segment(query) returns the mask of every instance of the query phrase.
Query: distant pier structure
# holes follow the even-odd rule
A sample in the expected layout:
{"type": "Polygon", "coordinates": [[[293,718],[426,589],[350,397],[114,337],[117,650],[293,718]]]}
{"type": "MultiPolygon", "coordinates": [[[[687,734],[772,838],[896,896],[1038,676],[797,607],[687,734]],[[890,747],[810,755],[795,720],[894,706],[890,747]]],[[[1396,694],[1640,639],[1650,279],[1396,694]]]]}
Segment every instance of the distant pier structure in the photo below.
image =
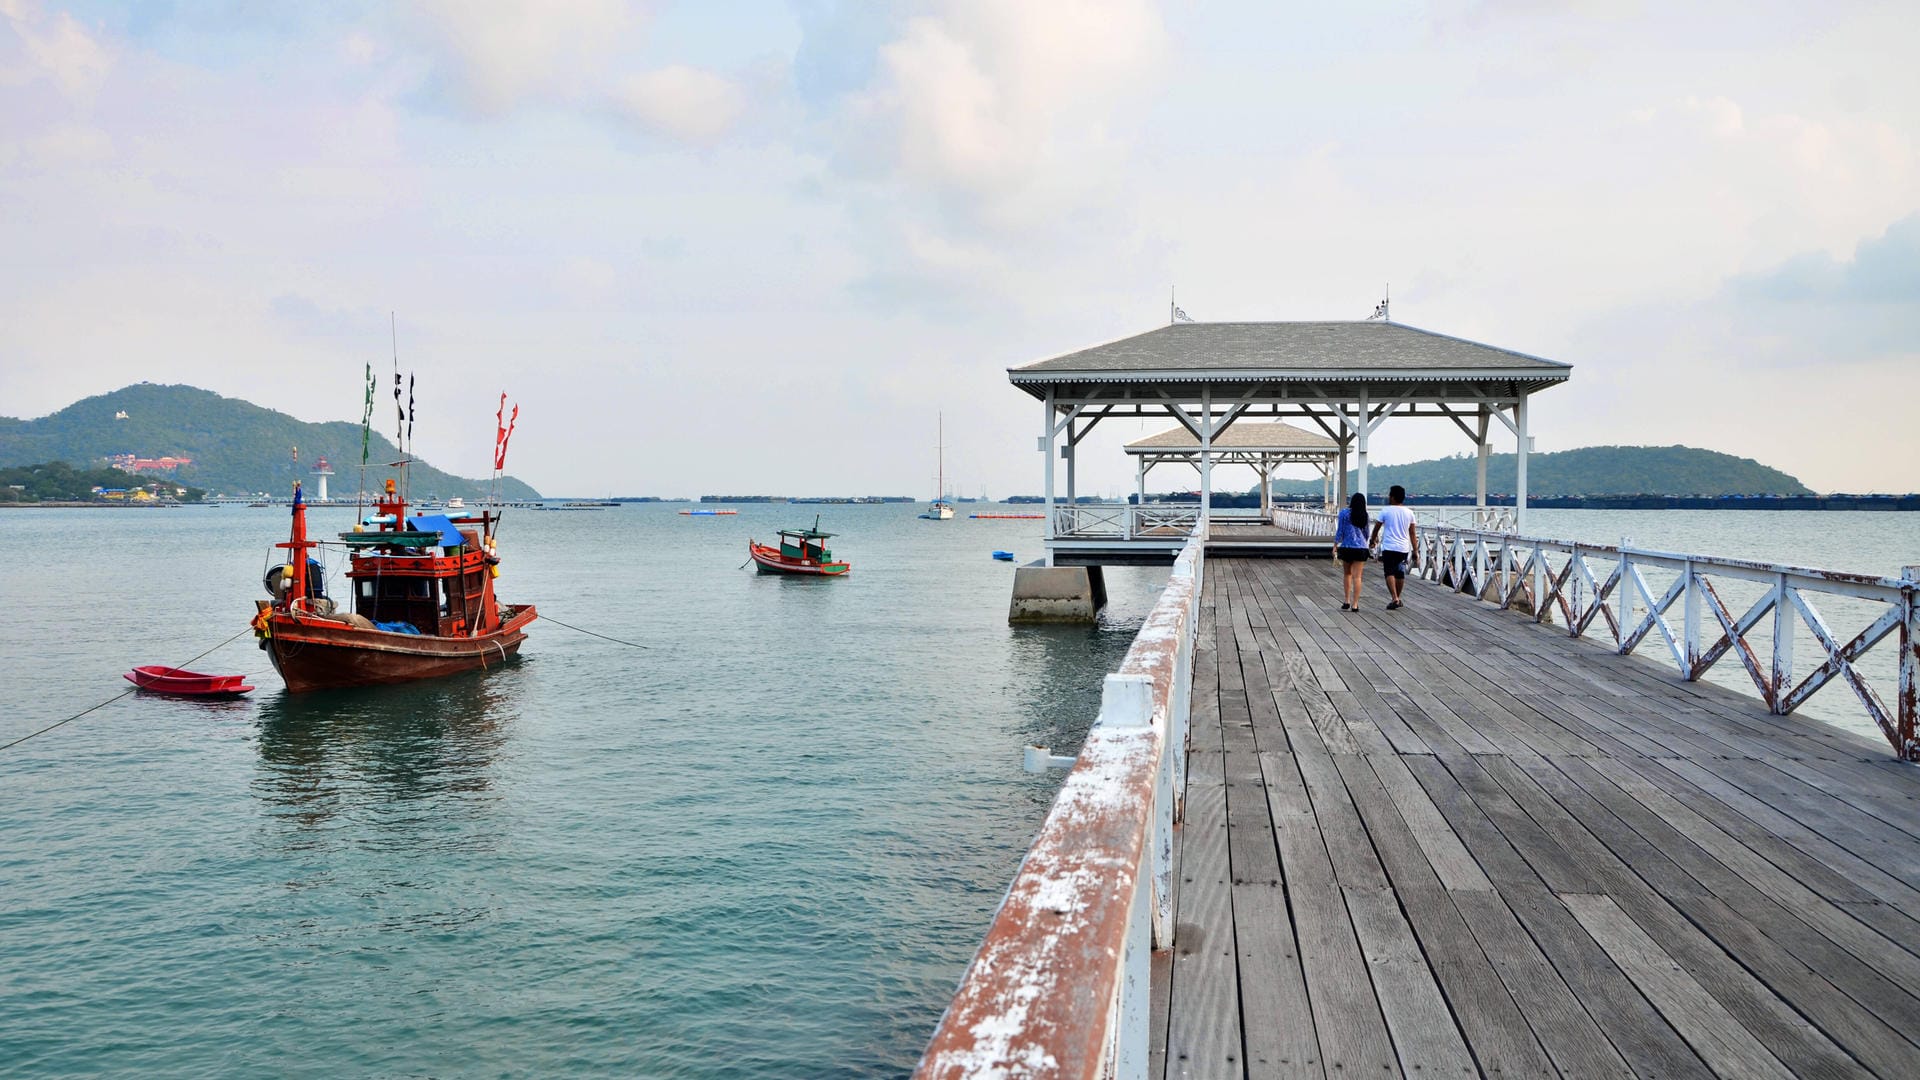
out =
{"type": "Polygon", "coordinates": [[[324,503],[329,501],[328,486],[328,478],[335,474],[326,457],[322,455],[317,460],[311,472],[318,482],[318,501],[324,503]]]}
{"type": "MultiPolygon", "coordinates": [[[[1266,474],[1283,453],[1325,455],[1335,502],[1344,503],[1350,459],[1362,491],[1368,487],[1369,440],[1389,418],[1425,418],[1451,423],[1475,446],[1478,458],[1477,507],[1486,509],[1486,469],[1496,429],[1512,436],[1518,460],[1512,528],[1525,527],[1530,396],[1570,379],[1571,365],[1385,320],[1354,322],[1181,322],[1008,370],[1011,384],[1043,403],[1042,451],[1046,508],[1044,565],[1018,570],[1010,619],[1091,619],[1104,597],[1100,566],[1133,563],[1171,563],[1187,539],[1198,532],[1243,554],[1325,554],[1329,538],[1286,529],[1272,508],[1236,514],[1211,508],[1215,464],[1247,464],[1266,474]],[[1088,504],[1076,499],[1076,454],[1081,441],[1103,420],[1166,417],[1185,435],[1184,447],[1129,446],[1143,473],[1149,462],[1179,459],[1196,465],[1201,482],[1196,504],[1088,504]],[[1236,424],[1259,420],[1323,438],[1313,445],[1257,446],[1232,436],[1236,424]],[[1076,569],[1074,576],[1048,572],[1064,567],[1076,569]]],[[[1269,426],[1267,439],[1287,434],[1269,426]]]]}

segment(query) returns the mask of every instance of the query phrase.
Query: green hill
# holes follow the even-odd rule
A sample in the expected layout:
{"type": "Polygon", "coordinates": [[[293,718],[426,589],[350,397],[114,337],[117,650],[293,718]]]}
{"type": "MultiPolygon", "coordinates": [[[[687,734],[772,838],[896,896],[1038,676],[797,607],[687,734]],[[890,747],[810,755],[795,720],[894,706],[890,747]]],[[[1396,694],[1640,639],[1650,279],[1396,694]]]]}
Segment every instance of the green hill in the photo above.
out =
{"type": "MultiPolygon", "coordinates": [[[[39,419],[0,418],[0,468],[61,460],[82,469],[102,468],[111,455],[133,453],[143,457],[192,458],[192,464],[161,475],[175,482],[221,494],[288,493],[293,479],[309,480],[310,465],[324,454],[337,469],[330,486],[335,497],[353,495],[360,457],[361,429],[357,422],[307,423],[277,411],[189,386],[142,383],[84,400],[39,419]],[[291,448],[299,447],[300,464],[291,461],[291,448]]],[[[484,481],[456,477],[417,460],[410,469],[410,486],[416,497],[430,493],[442,497],[479,498],[486,494],[484,481]]],[[[393,444],[376,431],[372,436],[371,461],[390,462],[400,457],[393,444]]],[[[501,481],[501,496],[514,499],[539,498],[537,491],[510,476],[501,481]]],[[[367,471],[367,490],[375,490],[394,470],[371,466],[367,471]]]]}
{"type": "MultiPolygon", "coordinates": [[[[1664,447],[1636,446],[1600,446],[1529,455],[1529,494],[1534,497],[1623,495],[1719,496],[1724,495],[1801,495],[1813,493],[1796,478],[1752,460],[1709,450],[1676,445],[1664,447]]],[[[1409,492],[1426,496],[1473,495],[1476,484],[1476,460],[1471,454],[1399,465],[1377,465],[1369,468],[1370,494],[1384,494],[1392,484],[1403,484],[1409,492]]],[[[1491,494],[1509,494],[1515,490],[1516,460],[1514,454],[1494,454],[1489,457],[1488,489],[1491,494]]],[[[1319,495],[1320,484],[1297,480],[1276,480],[1276,490],[1286,494],[1319,495]]],[[[1357,485],[1357,476],[1349,472],[1349,485],[1357,485]]]]}

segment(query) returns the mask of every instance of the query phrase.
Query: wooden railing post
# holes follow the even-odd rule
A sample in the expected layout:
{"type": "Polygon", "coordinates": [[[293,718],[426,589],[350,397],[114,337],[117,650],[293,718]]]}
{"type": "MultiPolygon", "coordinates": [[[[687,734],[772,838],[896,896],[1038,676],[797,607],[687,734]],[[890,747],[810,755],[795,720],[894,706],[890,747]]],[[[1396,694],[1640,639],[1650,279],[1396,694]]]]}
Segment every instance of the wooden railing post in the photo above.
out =
{"type": "Polygon", "coordinates": [[[1793,650],[1794,633],[1798,618],[1790,596],[1791,587],[1787,575],[1783,573],[1778,575],[1774,586],[1771,678],[1770,713],[1785,714],[1785,703],[1792,686],[1794,665],[1793,650]]]}
{"type": "Polygon", "coordinates": [[[1900,603],[1903,608],[1899,636],[1897,711],[1896,721],[1903,755],[1909,761],[1920,760],[1920,735],[1915,732],[1920,723],[1920,669],[1920,565],[1903,566],[1900,588],[1900,603]]]}
{"type": "Polygon", "coordinates": [[[1680,571],[1683,575],[1683,661],[1681,665],[1683,681],[1694,681],[1697,677],[1702,656],[1702,647],[1700,638],[1701,624],[1701,587],[1692,560],[1687,560],[1680,571]]]}

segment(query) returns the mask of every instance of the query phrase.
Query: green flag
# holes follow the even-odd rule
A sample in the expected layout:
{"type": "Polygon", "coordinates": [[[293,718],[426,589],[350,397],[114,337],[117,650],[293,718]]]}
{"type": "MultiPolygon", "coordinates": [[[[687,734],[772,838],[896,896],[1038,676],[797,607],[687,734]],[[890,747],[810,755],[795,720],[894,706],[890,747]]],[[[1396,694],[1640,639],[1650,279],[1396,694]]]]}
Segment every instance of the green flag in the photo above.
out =
{"type": "Polygon", "coordinates": [[[375,382],[371,372],[370,362],[366,365],[365,380],[365,396],[363,412],[363,430],[362,467],[366,465],[369,457],[370,435],[370,426],[375,390],[375,382]]]}

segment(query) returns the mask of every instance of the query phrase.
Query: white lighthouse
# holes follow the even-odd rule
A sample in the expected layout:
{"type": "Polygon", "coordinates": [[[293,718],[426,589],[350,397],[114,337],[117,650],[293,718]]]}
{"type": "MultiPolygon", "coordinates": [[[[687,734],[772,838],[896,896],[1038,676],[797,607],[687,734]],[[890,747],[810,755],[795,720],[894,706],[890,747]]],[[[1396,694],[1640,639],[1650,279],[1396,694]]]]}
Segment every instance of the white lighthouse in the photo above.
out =
{"type": "Polygon", "coordinates": [[[329,501],[328,488],[328,478],[335,474],[324,455],[317,460],[311,474],[317,478],[318,486],[318,502],[325,503],[329,501]]]}

